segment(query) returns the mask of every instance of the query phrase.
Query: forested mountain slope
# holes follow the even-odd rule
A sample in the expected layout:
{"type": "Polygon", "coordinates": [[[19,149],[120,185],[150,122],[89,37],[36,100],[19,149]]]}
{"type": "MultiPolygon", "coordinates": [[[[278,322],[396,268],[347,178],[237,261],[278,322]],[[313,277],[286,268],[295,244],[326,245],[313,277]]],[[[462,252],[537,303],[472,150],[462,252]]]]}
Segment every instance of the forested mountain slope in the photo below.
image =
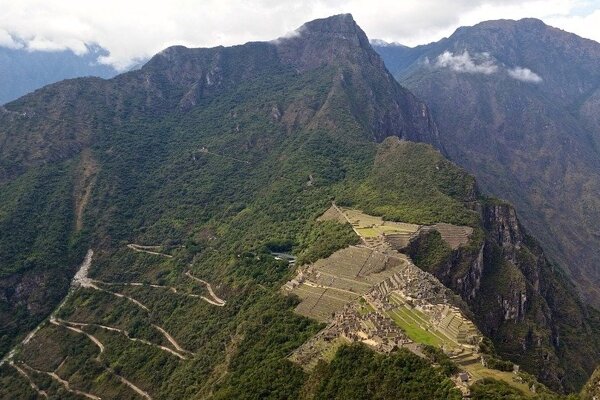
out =
{"type": "Polygon", "coordinates": [[[600,220],[600,167],[599,126],[600,44],[549,26],[536,19],[524,19],[519,21],[504,20],[484,22],[474,26],[460,28],[451,36],[438,42],[413,48],[391,45],[376,48],[396,78],[430,106],[440,129],[441,147],[449,157],[475,175],[484,191],[510,201],[519,210],[525,224],[542,243],[549,254],[568,270],[588,300],[598,304],[600,297],[598,290],[600,255],[598,224],[600,220]]]}
{"type": "Polygon", "coordinates": [[[289,251],[309,263],[357,242],[350,225],[316,219],[335,202],[392,220],[420,224],[450,223],[474,228],[469,243],[452,251],[431,234],[420,237],[408,251],[420,268],[433,274],[464,299],[464,310],[494,342],[497,356],[514,360],[555,390],[579,390],[600,359],[596,311],[581,302],[568,279],[546,259],[539,245],[523,231],[511,206],[481,197],[473,178],[422,141],[441,146],[441,138],[426,106],[393,79],[350,15],[341,15],[305,24],[295,36],[270,42],[209,49],[169,48],[155,56],[141,69],[107,80],[87,78],[59,82],[9,104],[0,118],[0,235],[2,352],[7,352],[24,334],[52,314],[1,368],[2,397],[29,398],[44,393],[63,398],[80,396],[110,398],[346,398],[349,392],[360,398],[398,398],[396,382],[404,382],[402,398],[461,398],[445,370],[403,349],[386,357],[360,346],[349,346],[311,375],[286,358],[323,326],[292,312],[298,300],[278,290],[294,273],[286,261],[279,260],[268,250],[289,251]],[[93,249],[65,301],[54,313],[87,250],[93,249]],[[355,387],[363,371],[370,371],[368,382],[384,382],[355,387]]]}

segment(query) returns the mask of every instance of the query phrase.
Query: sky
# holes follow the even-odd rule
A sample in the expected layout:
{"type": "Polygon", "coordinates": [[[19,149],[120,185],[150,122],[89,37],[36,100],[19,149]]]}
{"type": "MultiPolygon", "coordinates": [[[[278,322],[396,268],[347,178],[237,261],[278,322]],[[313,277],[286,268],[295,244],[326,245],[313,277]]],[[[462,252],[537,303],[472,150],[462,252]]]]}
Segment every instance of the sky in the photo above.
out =
{"type": "Polygon", "coordinates": [[[312,0],[296,1],[274,0],[33,0],[0,0],[0,46],[35,51],[55,51],[68,49],[78,54],[86,53],[88,45],[99,45],[111,53],[98,61],[122,70],[139,60],[147,58],[171,45],[179,44],[191,47],[205,47],[240,44],[250,41],[274,39],[294,30],[307,21],[341,13],[352,13],[354,18],[371,39],[380,39],[412,46],[438,40],[451,34],[457,27],[494,19],[517,19],[528,17],[540,18],[548,24],[600,42],[600,0],[336,0],[312,0]]]}

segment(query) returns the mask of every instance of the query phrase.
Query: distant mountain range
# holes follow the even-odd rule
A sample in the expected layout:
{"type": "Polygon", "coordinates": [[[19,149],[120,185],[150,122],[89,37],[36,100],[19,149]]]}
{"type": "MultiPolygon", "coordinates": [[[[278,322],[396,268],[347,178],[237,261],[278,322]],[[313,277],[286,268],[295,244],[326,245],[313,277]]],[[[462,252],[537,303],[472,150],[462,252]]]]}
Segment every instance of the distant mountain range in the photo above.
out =
{"type": "Polygon", "coordinates": [[[99,56],[106,54],[105,50],[96,46],[90,46],[87,53],[83,55],[77,55],[68,50],[55,52],[37,51],[29,51],[21,49],[12,49],[0,47],[0,104],[6,103],[44,86],[65,79],[87,76],[93,76],[109,78],[114,76],[119,72],[109,65],[99,64],[97,60],[99,56]]]}
{"type": "Polygon", "coordinates": [[[376,45],[388,68],[399,82],[428,103],[439,128],[443,151],[453,160],[475,175],[484,191],[506,199],[516,205],[525,224],[542,242],[551,257],[568,270],[588,300],[600,305],[600,229],[600,43],[548,26],[536,19],[525,19],[518,21],[505,20],[484,22],[471,27],[460,28],[451,36],[438,42],[412,48],[399,45],[376,45]]]}

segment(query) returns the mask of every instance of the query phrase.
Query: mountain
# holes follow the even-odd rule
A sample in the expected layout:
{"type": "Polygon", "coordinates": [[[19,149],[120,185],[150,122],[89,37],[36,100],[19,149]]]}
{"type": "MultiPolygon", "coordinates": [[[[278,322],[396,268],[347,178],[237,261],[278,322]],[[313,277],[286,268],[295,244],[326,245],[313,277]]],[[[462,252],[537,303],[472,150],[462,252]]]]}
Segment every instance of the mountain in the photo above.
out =
{"type": "Polygon", "coordinates": [[[599,304],[600,295],[598,291],[600,252],[598,247],[600,212],[598,195],[600,188],[600,127],[598,123],[600,72],[597,67],[600,61],[600,44],[549,26],[536,19],[525,19],[518,21],[505,20],[484,22],[474,26],[460,28],[451,36],[438,42],[412,48],[390,45],[376,48],[396,78],[430,106],[440,129],[441,147],[449,157],[475,175],[484,191],[510,201],[519,211],[525,225],[543,244],[548,254],[567,269],[588,301],[599,304]]]}
{"type": "Polygon", "coordinates": [[[20,49],[0,48],[0,104],[6,103],[44,86],[64,79],[88,76],[96,76],[104,78],[110,78],[116,75],[117,71],[110,66],[99,64],[97,58],[107,53],[104,49],[91,45],[85,55],[77,55],[68,50],[55,52],[31,51],[20,49]]]}
{"type": "MultiPolygon", "coordinates": [[[[538,394],[557,397],[535,379],[560,392],[580,390],[600,360],[597,311],[580,300],[573,286],[520,224],[512,205],[482,196],[474,178],[433,148],[445,145],[427,106],[395,81],[350,15],[340,15],[307,23],[292,36],[272,41],[209,49],[167,48],[139,69],[109,79],[79,78],[50,85],[6,105],[0,117],[0,328],[3,362],[0,368],[0,397],[174,398],[254,399],[259,398],[462,398],[457,385],[484,397],[508,389],[516,398],[538,394]],[[291,354],[324,331],[326,325],[297,312],[302,299],[281,292],[301,268],[322,263],[353,250],[370,253],[362,265],[385,277],[391,268],[416,264],[412,288],[434,287],[422,293],[430,309],[450,312],[446,330],[461,338],[456,325],[465,324],[488,338],[457,346],[470,352],[445,355],[439,342],[421,327],[428,315],[406,308],[417,320],[398,319],[414,336],[410,346],[383,355],[358,342],[327,353],[312,369],[290,360],[291,354]],[[382,225],[403,237],[408,226],[416,233],[400,250],[390,250],[373,227],[379,216],[382,225]],[[362,215],[373,226],[357,228],[356,221],[322,219],[329,209],[342,208],[362,215]],[[454,382],[458,368],[466,365],[478,374],[471,390],[454,382]],[[513,361],[531,374],[512,375],[513,361]],[[448,235],[458,242],[450,247],[448,235]]],[[[353,284],[335,293],[332,279],[319,295],[325,307],[357,292],[353,284]]],[[[389,328],[394,321],[370,310],[364,297],[352,304],[389,328]]]]}

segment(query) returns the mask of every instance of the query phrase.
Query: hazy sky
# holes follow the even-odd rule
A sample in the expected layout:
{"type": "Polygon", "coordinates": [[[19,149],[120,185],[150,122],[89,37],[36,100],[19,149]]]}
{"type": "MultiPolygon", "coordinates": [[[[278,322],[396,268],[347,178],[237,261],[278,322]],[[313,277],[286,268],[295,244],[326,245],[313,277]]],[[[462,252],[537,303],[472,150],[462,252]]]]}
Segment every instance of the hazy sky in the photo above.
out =
{"type": "Polygon", "coordinates": [[[238,44],[253,40],[269,40],[283,35],[309,20],[340,13],[351,13],[369,37],[413,45],[430,42],[451,34],[458,26],[469,25],[489,19],[534,17],[543,19],[548,24],[600,41],[600,0],[344,0],[314,0],[296,1],[274,0],[7,0],[0,0],[0,46],[50,51],[68,49],[80,54],[86,51],[86,44],[97,44],[110,51],[110,56],[100,60],[122,69],[137,58],[145,58],[170,45],[181,44],[192,47],[205,47],[238,44]]]}

